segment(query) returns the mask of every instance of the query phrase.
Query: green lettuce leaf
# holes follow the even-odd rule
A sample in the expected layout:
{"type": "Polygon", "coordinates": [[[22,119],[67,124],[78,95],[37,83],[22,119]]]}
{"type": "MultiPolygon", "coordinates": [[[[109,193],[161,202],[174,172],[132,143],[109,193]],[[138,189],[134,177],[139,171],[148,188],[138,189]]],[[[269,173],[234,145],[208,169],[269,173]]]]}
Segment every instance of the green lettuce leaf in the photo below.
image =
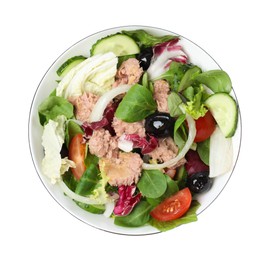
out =
{"type": "Polygon", "coordinates": [[[166,231],[170,230],[179,226],[183,224],[186,224],[192,222],[197,221],[197,216],[196,212],[200,205],[199,201],[193,200],[191,204],[190,208],[184,216],[178,219],[171,221],[164,221],[166,222],[159,221],[153,218],[150,219],[149,224],[154,227],[163,232],[166,231]]]}
{"type": "Polygon", "coordinates": [[[53,120],[57,118],[58,116],[62,115],[66,117],[66,119],[70,119],[74,116],[73,111],[73,105],[65,99],[61,97],[51,95],[42,102],[38,108],[38,112],[39,116],[40,124],[44,126],[46,124],[47,124],[50,119],[53,120]]]}
{"type": "Polygon", "coordinates": [[[207,109],[204,105],[204,101],[206,97],[206,93],[204,89],[203,85],[198,86],[200,87],[195,87],[194,90],[195,93],[192,99],[193,100],[187,101],[186,105],[184,105],[185,111],[192,116],[195,120],[199,118],[204,116],[208,110],[207,109]]]}

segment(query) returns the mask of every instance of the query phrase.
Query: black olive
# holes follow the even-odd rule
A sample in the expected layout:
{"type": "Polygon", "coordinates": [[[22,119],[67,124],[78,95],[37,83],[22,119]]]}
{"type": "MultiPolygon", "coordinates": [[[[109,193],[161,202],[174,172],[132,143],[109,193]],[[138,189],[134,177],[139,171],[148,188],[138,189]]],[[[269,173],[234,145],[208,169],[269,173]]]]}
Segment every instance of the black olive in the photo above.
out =
{"type": "Polygon", "coordinates": [[[206,172],[199,172],[189,175],[187,179],[187,185],[191,192],[196,193],[201,193],[207,191],[211,188],[212,184],[212,180],[213,179],[209,178],[209,172],[205,171],[206,172]]]}
{"type": "Polygon", "coordinates": [[[166,137],[173,136],[174,126],[175,120],[167,113],[159,112],[157,112],[149,116],[145,119],[145,127],[146,133],[154,136],[158,138],[162,138],[166,137]]]}
{"type": "Polygon", "coordinates": [[[149,48],[147,48],[143,50],[137,55],[137,59],[139,60],[140,66],[145,71],[149,68],[152,56],[153,56],[153,51],[151,47],[149,48]]]}
{"type": "Polygon", "coordinates": [[[68,157],[69,153],[67,146],[64,144],[63,144],[60,152],[61,156],[61,158],[63,158],[68,157]]]}

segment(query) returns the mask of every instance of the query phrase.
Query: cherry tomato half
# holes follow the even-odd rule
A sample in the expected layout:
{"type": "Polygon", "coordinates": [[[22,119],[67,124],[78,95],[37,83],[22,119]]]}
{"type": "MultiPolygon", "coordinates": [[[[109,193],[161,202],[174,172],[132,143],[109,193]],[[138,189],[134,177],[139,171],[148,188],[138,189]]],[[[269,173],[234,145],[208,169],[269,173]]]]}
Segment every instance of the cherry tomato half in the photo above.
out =
{"type": "Polygon", "coordinates": [[[69,159],[75,162],[76,166],[76,168],[71,168],[71,170],[74,176],[78,181],[86,170],[86,167],[84,163],[86,147],[86,144],[84,143],[83,136],[82,134],[76,134],[72,139],[69,145],[69,159]]]}
{"type": "Polygon", "coordinates": [[[194,142],[201,142],[209,138],[215,129],[216,125],[215,119],[213,117],[210,111],[208,111],[204,116],[199,118],[195,121],[196,123],[196,136],[194,140],[194,142]]]}
{"type": "Polygon", "coordinates": [[[187,212],[190,207],[192,199],[192,196],[190,190],[186,187],[163,201],[151,211],[150,215],[154,218],[160,221],[169,221],[174,220],[181,217],[182,216],[187,212]]]}

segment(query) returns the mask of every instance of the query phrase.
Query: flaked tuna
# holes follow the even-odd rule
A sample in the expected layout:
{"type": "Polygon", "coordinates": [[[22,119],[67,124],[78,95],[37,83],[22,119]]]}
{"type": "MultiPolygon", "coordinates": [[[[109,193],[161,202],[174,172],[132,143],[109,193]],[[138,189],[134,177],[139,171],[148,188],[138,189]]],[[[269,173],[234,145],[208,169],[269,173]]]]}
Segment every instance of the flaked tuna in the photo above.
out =
{"type": "Polygon", "coordinates": [[[90,153],[95,155],[99,157],[99,158],[103,157],[110,158],[116,158],[118,155],[119,150],[118,148],[117,137],[113,137],[109,132],[109,131],[102,128],[101,129],[95,130],[91,136],[88,142],[89,146],[89,149],[90,153]]]}
{"type": "Polygon", "coordinates": [[[164,112],[169,113],[168,104],[168,100],[167,102],[169,91],[170,93],[170,88],[168,82],[164,80],[158,80],[154,82],[154,91],[153,96],[156,101],[157,105],[157,108],[159,112],[164,112]]]}
{"type": "Polygon", "coordinates": [[[125,122],[115,117],[113,119],[112,126],[117,136],[120,137],[124,134],[136,134],[140,136],[141,137],[146,137],[144,125],[144,121],[135,122],[131,123],[125,122]]]}
{"type": "Polygon", "coordinates": [[[115,79],[117,79],[116,80],[113,85],[113,87],[117,87],[116,86],[125,84],[132,85],[139,82],[140,79],[143,73],[143,69],[141,68],[138,60],[134,58],[129,58],[129,59],[123,62],[117,71],[115,79]]]}
{"type": "Polygon", "coordinates": [[[85,93],[84,91],[84,94],[78,97],[73,97],[69,98],[69,101],[74,105],[75,109],[75,115],[76,119],[82,121],[82,122],[89,121],[89,118],[92,111],[96,103],[99,98],[100,97],[91,93],[85,93]]]}
{"type": "Polygon", "coordinates": [[[152,151],[153,152],[148,153],[149,156],[152,157],[153,160],[156,160],[161,163],[172,159],[177,156],[178,152],[178,148],[174,141],[171,137],[166,137],[168,138],[159,139],[157,148],[152,151]]]}
{"type": "Polygon", "coordinates": [[[104,172],[106,175],[108,179],[108,183],[113,186],[130,185],[134,183],[136,184],[138,181],[141,174],[142,166],[143,162],[139,154],[130,152],[131,153],[124,153],[120,152],[118,158],[102,158],[99,160],[99,164],[100,170],[104,172]]]}

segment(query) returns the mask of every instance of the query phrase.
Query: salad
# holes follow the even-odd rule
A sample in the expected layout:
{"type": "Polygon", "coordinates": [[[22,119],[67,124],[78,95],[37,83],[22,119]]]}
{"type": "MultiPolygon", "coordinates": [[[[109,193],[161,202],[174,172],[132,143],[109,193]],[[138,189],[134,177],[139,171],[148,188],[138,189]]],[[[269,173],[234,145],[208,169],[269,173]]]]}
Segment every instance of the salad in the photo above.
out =
{"type": "Polygon", "coordinates": [[[81,55],[71,57],[62,64],[56,72],[57,87],[38,107],[39,122],[43,126],[42,143],[44,154],[42,165],[42,173],[49,178],[52,184],[59,185],[63,192],[81,208],[91,214],[100,214],[113,219],[115,225],[127,227],[139,227],[149,224],[162,232],[186,223],[197,220],[197,210],[201,204],[197,201],[197,195],[208,192],[213,186],[214,179],[230,171],[233,163],[232,140],[237,128],[238,114],[238,106],[231,94],[232,86],[230,78],[224,70],[203,71],[200,67],[190,62],[190,54],[184,51],[179,36],[173,35],[155,36],[140,28],[139,30],[124,30],[100,39],[90,47],[90,55],[86,57],[81,55]]]}

